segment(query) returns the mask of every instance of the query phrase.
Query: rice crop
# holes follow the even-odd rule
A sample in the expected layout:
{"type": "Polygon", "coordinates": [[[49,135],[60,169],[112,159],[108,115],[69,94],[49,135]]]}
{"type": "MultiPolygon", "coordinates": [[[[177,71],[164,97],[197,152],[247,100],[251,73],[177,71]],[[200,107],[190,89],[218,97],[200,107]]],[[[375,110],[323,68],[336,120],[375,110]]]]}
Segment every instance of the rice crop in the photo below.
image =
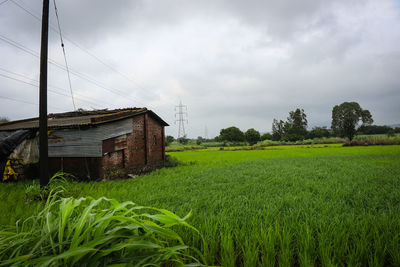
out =
{"type": "MultiPolygon", "coordinates": [[[[205,241],[186,228],[179,228],[175,230],[185,241],[186,245],[195,247],[203,253],[205,264],[226,266],[400,266],[400,146],[343,147],[339,145],[300,145],[267,147],[263,150],[223,151],[213,149],[168,153],[183,164],[177,167],[159,170],[135,179],[104,182],[74,183],[71,195],[76,198],[91,196],[95,198],[106,197],[122,201],[131,201],[168,210],[182,216],[192,211],[193,216],[186,221],[198,229],[205,241]]],[[[35,202],[26,203],[24,192],[25,184],[0,184],[0,201],[5,204],[0,207],[0,221],[2,225],[13,223],[18,219],[26,217],[43,207],[35,202]]]]}

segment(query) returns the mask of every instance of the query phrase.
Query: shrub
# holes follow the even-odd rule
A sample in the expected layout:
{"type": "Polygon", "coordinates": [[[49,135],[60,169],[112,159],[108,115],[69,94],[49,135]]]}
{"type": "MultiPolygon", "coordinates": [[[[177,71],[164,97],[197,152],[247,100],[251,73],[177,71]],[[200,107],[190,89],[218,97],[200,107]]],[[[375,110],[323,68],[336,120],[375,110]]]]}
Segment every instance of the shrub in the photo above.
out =
{"type": "Polygon", "coordinates": [[[140,206],[130,201],[121,203],[116,200],[104,198],[94,199],[90,197],[77,199],[73,198],[58,198],[63,192],[63,189],[51,190],[43,210],[39,212],[22,222],[18,222],[15,226],[0,231],[0,265],[27,266],[106,266],[114,264],[129,264],[138,266],[149,265],[165,266],[182,265],[192,262],[193,266],[201,265],[199,260],[190,255],[197,255],[200,259],[204,258],[201,253],[186,246],[183,240],[172,228],[178,226],[183,227],[198,234],[197,230],[186,222],[191,213],[182,218],[167,210],[140,206]]]}
{"type": "Polygon", "coordinates": [[[270,133],[266,133],[264,134],[260,137],[261,139],[261,141],[268,140],[272,140],[273,138],[273,137],[270,133]]]}
{"type": "Polygon", "coordinates": [[[177,140],[180,144],[184,144],[184,145],[188,143],[189,141],[189,139],[185,136],[187,135],[184,136],[177,139],[177,140]]]}
{"type": "Polygon", "coordinates": [[[47,186],[42,188],[39,183],[34,180],[32,184],[25,186],[25,197],[27,202],[36,201],[40,200],[41,201],[46,200],[48,196],[51,191],[57,191],[59,197],[64,196],[71,193],[72,184],[76,178],[72,175],[67,173],[61,172],[56,172],[50,180],[47,186]]]}
{"type": "Polygon", "coordinates": [[[169,156],[171,155],[166,155],[166,159],[164,165],[166,167],[174,167],[178,166],[179,162],[178,164],[178,159],[175,157],[169,156]]]}
{"type": "Polygon", "coordinates": [[[34,180],[32,184],[26,186],[25,189],[25,197],[27,202],[29,202],[39,200],[44,200],[47,196],[47,194],[43,191],[42,190],[39,183],[38,183],[34,180]]]}
{"type": "Polygon", "coordinates": [[[359,146],[378,145],[400,145],[400,138],[386,137],[371,137],[373,138],[353,139],[352,141],[348,141],[343,144],[343,146],[359,146]]]}
{"type": "Polygon", "coordinates": [[[170,135],[166,136],[165,141],[165,145],[168,146],[175,140],[173,136],[168,136],[170,135]]]}

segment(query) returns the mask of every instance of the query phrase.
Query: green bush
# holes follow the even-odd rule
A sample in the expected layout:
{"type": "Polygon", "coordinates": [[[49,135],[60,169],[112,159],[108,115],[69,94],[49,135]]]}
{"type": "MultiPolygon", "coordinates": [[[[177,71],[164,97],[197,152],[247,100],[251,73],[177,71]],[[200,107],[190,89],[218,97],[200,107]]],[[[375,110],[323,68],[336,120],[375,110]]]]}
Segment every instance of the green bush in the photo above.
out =
{"type": "Polygon", "coordinates": [[[169,156],[171,155],[166,155],[166,159],[164,165],[164,167],[174,167],[178,166],[179,162],[178,164],[178,159],[175,157],[169,156]]]}
{"type": "Polygon", "coordinates": [[[273,137],[270,133],[266,133],[264,134],[260,137],[261,141],[268,140],[272,140],[273,138],[273,137]]]}
{"type": "Polygon", "coordinates": [[[387,136],[390,137],[394,137],[395,135],[394,129],[390,129],[387,133],[387,136]]]}
{"type": "Polygon", "coordinates": [[[38,182],[34,180],[31,184],[25,186],[25,196],[26,202],[38,201],[38,200],[42,201],[46,200],[48,196],[51,191],[58,191],[58,196],[62,197],[70,194],[74,185],[73,185],[75,178],[73,175],[67,173],[61,172],[57,172],[50,180],[47,186],[42,188],[38,182]]]}

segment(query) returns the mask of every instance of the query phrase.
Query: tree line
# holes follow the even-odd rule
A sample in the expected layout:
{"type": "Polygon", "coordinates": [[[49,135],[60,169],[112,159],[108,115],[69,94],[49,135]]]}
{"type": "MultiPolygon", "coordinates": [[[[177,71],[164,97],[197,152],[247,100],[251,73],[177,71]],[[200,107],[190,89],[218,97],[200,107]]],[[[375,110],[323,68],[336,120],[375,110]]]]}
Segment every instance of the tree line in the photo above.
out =
{"type": "MultiPolygon", "coordinates": [[[[382,134],[395,135],[395,133],[400,133],[400,126],[394,129],[388,126],[384,126],[372,125],[373,121],[370,111],[364,109],[356,102],[345,102],[339,105],[335,105],[332,110],[332,120],[330,128],[325,127],[314,127],[310,130],[307,130],[308,123],[306,114],[304,110],[299,108],[293,111],[290,111],[286,121],[280,120],[274,118],[272,125],[272,132],[263,134],[253,128],[249,129],[243,133],[238,127],[233,126],[220,130],[220,135],[210,140],[199,137],[196,139],[198,144],[209,141],[239,143],[246,142],[252,145],[260,141],[268,140],[279,141],[297,141],[307,139],[337,137],[347,138],[351,141],[356,134],[382,134]]],[[[185,137],[181,137],[177,141],[183,144],[187,143],[189,139],[185,137]]],[[[171,136],[167,136],[166,141],[167,145],[175,139],[171,136]]]]}
{"type": "Polygon", "coordinates": [[[310,130],[307,130],[308,123],[306,114],[304,110],[299,108],[293,111],[290,111],[286,121],[280,120],[274,118],[272,125],[272,133],[261,134],[252,128],[243,133],[239,128],[233,126],[220,131],[220,135],[216,138],[218,141],[239,142],[247,141],[251,145],[263,140],[286,141],[295,141],[307,139],[335,137],[347,138],[351,141],[356,134],[389,134],[400,133],[400,127],[394,129],[388,126],[382,126],[372,125],[373,121],[370,111],[362,108],[357,102],[345,102],[339,105],[335,105],[332,110],[332,120],[330,128],[324,127],[314,127],[310,130]]]}

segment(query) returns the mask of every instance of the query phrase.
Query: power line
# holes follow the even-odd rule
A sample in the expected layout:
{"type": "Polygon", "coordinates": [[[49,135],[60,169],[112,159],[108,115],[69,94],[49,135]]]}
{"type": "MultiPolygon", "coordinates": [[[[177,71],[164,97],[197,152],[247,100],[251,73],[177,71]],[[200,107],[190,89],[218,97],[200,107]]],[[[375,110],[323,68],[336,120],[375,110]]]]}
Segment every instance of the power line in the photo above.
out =
{"type": "MultiPolygon", "coordinates": [[[[148,94],[148,90],[147,90],[140,85],[134,80],[126,75],[122,73],[112,66],[104,61],[84,47],[73,40],[64,34],[64,38],[81,50],[109,69],[113,71],[121,76],[133,84],[134,86],[139,88],[143,90],[148,94]]],[[[41,22],[41,18],[26,8],[16,1],[14,0],[10,0],[10,1],[37,20],[41,22]]],[[[50,23],[50,29],[58,33],[60,33],[60,29],[58,29],[52,25],[50,23]]]]}
{"type": "MultiPolygon", "coordinates": [[[[13,101],[22,103],[38,106],[40,105],[37,103],[27,101],[19,99],[9,97],[5,96],[1,96],[0,94],[0,98],[13,101]]],[[[64,111],[66,110],[55,107],[49,105],[49,107],[50,107],[57,110],[64,111]]]]}
{"type": "Polygon", "coordinates": [[[1,5],[9,1],[10,0],[5,0],[1,2],[0,1],[0,5],[1,5]]]}
{"type": "MultiPolygon", "coordinates": [[[[0,67],[0,70],[7,73],[20,77],[35,83],[35,86],[37,86],[36,82],[37,83],[39,83],[39,80],[35,79],[33,79],[25,75],[11,71],[5,69],[0,67]]],[[[79,99],[83,100],[83,98],[85,98],[88,100],[84,102],[89,102],[96,105],[100,102],[107,107],[108,106],[112,105],[110,104],[105,102],[97,99],[87,97],[77,93],[74,94],[79,97],[76,99],[79,99]],[[96,102],[91,102],[94,101],[96,102]]],[[[64,88],[60,87],[54,85],[48,84],[48,88],[49,87],[56,89],[57,89],[63,92],[68,91],[64,88]]]]}
{"type": "MultiPolygon", "coordinates": [[[[29,82],[24,81],[20,79],[15,78],[10,76],[5,75],[0,73],[0,76],[5,78],[9,79],[22,83],[33,86],[34,87],[39,87],[38,84],[34,84],[29,82]]],[[[48,91],[58,95],[69,97],[71,97],[68,95],[57,91],[51,90],[49,89],[48,91]]],[[[97,103],[81,99],[80,99],[81,101],[86,102],[88,103],[97,105],[97,103]]]]}
{"type": "MultiPolygon", "coordinates": [[[[98,87],[115,94],[125,99],[129,99],[139,104],[144,105],[143,103],[136,100],[126,95],[121,94],[119,90],[109,88],[103,85],[99,82],[97,81],[93,78],[83,73],[77,71],[69,67],[69,69],[70,73],[98,87]]],[[[38,53],[15,41],[5,36],[0,34],[0,40],[2,40],[7,43],[23,51],[37,58],[39,58],[39,57],[38,53]]],[[[48,61],[51,64],[62,70],[67,71],[65,67],[61,64],[49,58],[48,61]]]]}
{"type": "Polygon", "coordinates": [[[18,102],[28,104],[34,105],[38,106],[38,103],[29,102],[24,100],[17,99],[4,96],[1,96],[0,94],[0,98],[4,99],[18,102]]]}
{"type": "Polygon", "coordinates": [[[76,108],[73,92],[69,69],[68,66],[65,49],[63,40],[62,35],[59,19],[58,12],[55,0],[53,0],[54,4],[55,12],[56,15],[59,32],[61,44],[62,49],[65,63],[68,79],[71,96],[74,109],[75,112],[76,108]]]}
{"type": "MultiPolygon", "coordinates": [[[[76,107],[73,93],[71,80],[70,75],[69,67],[68,66],[66,54],[63,39],[61,29],[56,2],[57,1],[53,0],[55,10],[55,14],[57,19],[57,23],[59,32],[60,40],[63,53],[66,70],[67,72],[69,85],[71,96],[74,109],[74,111],[76,111],[76,107]]],[[[87,173],[89,178],[90,178],[90,172],[87,159],[85,156],[85,164],[87,173]]],[[[81,134],[81,130],[79,124],[78,126],[78,130],[80,137],[81,138],[82,138],[81,134]]]]}

